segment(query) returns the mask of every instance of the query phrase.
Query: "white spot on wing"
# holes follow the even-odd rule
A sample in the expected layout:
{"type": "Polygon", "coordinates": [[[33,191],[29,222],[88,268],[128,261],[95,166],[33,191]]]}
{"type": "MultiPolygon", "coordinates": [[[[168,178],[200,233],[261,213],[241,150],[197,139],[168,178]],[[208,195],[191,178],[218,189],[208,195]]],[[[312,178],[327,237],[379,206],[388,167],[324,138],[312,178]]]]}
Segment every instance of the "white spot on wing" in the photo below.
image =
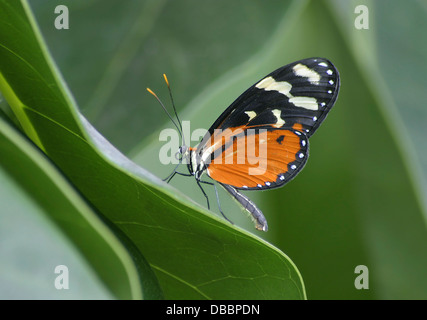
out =
{"type": "Polygon", "coordinates": [[[318,110],[318,106],[316,98],[310,97],[298,96],[294,97],[290,92],[292,88],[291,84],[285,81],[276,81],[270,76],[265,78],[255,85],[255,87],[269,91],[276,91],[288,97],[289,98],[289,102],[293,103],[297,107],[304,108],[310,110],[318,110]]]}
{"type": "Polygon", "coordinates": [[[304,108],[310,110],[318,110],[318,106],[317,101],[315,98],[311,97],[293,97],[289,99],[289,102],[293,103],[295,106],[304,108]]]}
{"type": "Polygon", "coordinates": [[[319,74],[315,71],[302,64],[299,63],[293,67],[294,73],[298,76],[308,78],[308,79],[310,83],[318,85],[321,78],[319,74]]]}
{"type": "Polygon", "coordinates": [[[332,75],[333,73],[333,71],[329,69],[330,70],[328,70],[325,72],[329,75],[332,75]]]}
{"type": "Polygon", "coordinates": [[[322,62],[318,64],[319,66],[326,67],[328,66],[328,64],[324,62],[322,62]]]}
{"type": "Polygon", "coordinates": [[[257,84],[256,85],[257,88],[264,89],[267,91],[278,91],[278,92],[287,96],[291,96],[290,91],[292,87],[293,86],[289,83],[285,81],[279,82],[275,81],[275,79],[270,76],[262,80],[257,84]]]}
{"type": "Polygon", "coordinates": [[[249,119],[248,122],[252,120],[252,119],[256,117],[257,113],[256,115],[256,112],[252,111],[246,111],[244,112],[248,115],[249,119]]]}
{"type": "Polygon", "coordinates": [[[277,120],[276,122],[273,126],[277,128],[283,127],[282,126],[286,123],[285,122],[281,117],[281,110],[277,109],[273,109],[275,110],[272,110],[273,115],[275,116],[277,120]]]}

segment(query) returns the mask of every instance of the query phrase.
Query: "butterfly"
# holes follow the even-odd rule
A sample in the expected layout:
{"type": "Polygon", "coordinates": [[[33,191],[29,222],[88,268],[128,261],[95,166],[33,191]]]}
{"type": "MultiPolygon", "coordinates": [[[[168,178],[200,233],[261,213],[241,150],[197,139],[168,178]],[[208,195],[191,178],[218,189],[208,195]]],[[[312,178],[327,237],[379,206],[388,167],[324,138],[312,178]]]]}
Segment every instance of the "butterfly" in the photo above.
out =
{"type": "MultiPolygon", "coordinates": [[[[217,188],[213,182],[201,179],[206,175],[221,186],[250,214],[257,230],[268,231],[267,221],[261,210],[240,190],[266,190],[284,186],[298,174],[306,164],[309,153],[309,138],[315,133],[337,100],[340,84],[339,72],[329,60],[322,58],[308,58],[288,64],[270,73],[258,81],[237,98],[215,121],[197,146],[193,148],[186,146],[184,141],[177,154],[180,161],[176,168],[165,180],[169,181],[177,174],[194,177],[205,197],[209,208],[209,200],[201,184],[214,185],[219,209],[224,218],[231,222],[225,215],[220,206],[217,188]],[[189,174],[177,171],[178,166],[185,158],[189,174]]],[[[182,127],[175,108],[168,79],[163,75],[168,86],[178,125],[174,121],[158,97],[148,87],[147,90],[156,97],[182,136],[182,127]]]]}

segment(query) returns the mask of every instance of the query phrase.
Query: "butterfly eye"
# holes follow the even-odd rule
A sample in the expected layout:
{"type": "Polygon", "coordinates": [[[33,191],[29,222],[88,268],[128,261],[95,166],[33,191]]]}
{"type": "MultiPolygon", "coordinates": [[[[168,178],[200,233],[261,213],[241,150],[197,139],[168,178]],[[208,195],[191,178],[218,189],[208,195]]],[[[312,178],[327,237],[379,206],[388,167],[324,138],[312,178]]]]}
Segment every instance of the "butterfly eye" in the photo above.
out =
{"type": "Polygon", "coordinates": [[[184,146],[179,147],[178,151],[175,155],[175,158],[180,161],[184,156],[187,151],[188,148],[187,147],[183,145],[184,146]]]}
{"type": "Polygon", "coordinates": [[[184,145],[179,148],[179,152],[183,155],[185,155],[187,153],[188,147],[184,145]]]}

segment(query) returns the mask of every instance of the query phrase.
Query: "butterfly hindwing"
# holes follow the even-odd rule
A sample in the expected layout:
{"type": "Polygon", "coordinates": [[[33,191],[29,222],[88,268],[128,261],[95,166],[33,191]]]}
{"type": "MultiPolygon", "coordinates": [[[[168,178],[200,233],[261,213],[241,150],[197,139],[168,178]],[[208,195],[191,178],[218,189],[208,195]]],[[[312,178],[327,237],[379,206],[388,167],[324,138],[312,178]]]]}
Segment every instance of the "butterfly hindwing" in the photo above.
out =
{"type": "Polygon", "coordinates": [[[211,152],[207,167],[207,174],[213,179],[223,184],[230,185],[237,189],[250,190],[270,189],[282,186],[292,179],[304,166],[308,157],[308,138],[297,125],[293,128],[276,128],[269,126],[262,127],[247,127],[224,131],[228,133],[220,137],[214,134],[210,144],[216,148],[208,148],[211,152]],[[213,141],[221,141],[222,137],[222,143],[216,143],[213,141]]]}

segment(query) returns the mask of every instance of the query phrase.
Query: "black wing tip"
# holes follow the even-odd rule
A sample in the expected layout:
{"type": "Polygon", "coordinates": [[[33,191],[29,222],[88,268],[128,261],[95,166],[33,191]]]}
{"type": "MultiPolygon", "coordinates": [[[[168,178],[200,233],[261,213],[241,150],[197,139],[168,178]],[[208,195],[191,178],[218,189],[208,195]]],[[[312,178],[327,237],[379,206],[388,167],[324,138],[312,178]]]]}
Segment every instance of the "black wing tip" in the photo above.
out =
{"type": "Polygon", "coordinates": [[[339,72],[337,68],[334,63],[330,60],[326,58],[322,57],[313,57],[309,58],[306,58],[296,61],[290,64],[293,66],[299,63],[307,65],[309,67],[318,66],[322,67],[329,67],[333,69],[334,73],[339,79],[339,72]],[[327,65],[323,66],[322,63],[327,65]]]}
{"type": "Polygon", "coordinates": [[[296,64],[299,62],[305,62],[309,67],[313,65],[322,66],[322,63],[324,63],[328,66],[323,66],[324,68],[328,67],[332,68],[333,73],[338,81],[337,80],[336,86],[339,87],[340,85],[340,75],[338,70],[334,63],[330,60],[326,58],[320,57],[311,57],[313,58],[308,58],[300,60],[301,61],[296,62],[296,64]]]}
{"type": "Polygon", "coordinates": [[[292,62],[292,63],[285,65],[278,69],[277,69],[266,76],[271,76],[276,79],[286,79],[295,72],[292,70],[296,65],[301,64],[314,71],[320,74],[323,79],[334,80],[334,84],[330,87],[334,89],[334,93],[337,94],[340,87],[340,75],[338,70],[336,66],[329,59],[321,57],[311,57],[292,62]]]}

